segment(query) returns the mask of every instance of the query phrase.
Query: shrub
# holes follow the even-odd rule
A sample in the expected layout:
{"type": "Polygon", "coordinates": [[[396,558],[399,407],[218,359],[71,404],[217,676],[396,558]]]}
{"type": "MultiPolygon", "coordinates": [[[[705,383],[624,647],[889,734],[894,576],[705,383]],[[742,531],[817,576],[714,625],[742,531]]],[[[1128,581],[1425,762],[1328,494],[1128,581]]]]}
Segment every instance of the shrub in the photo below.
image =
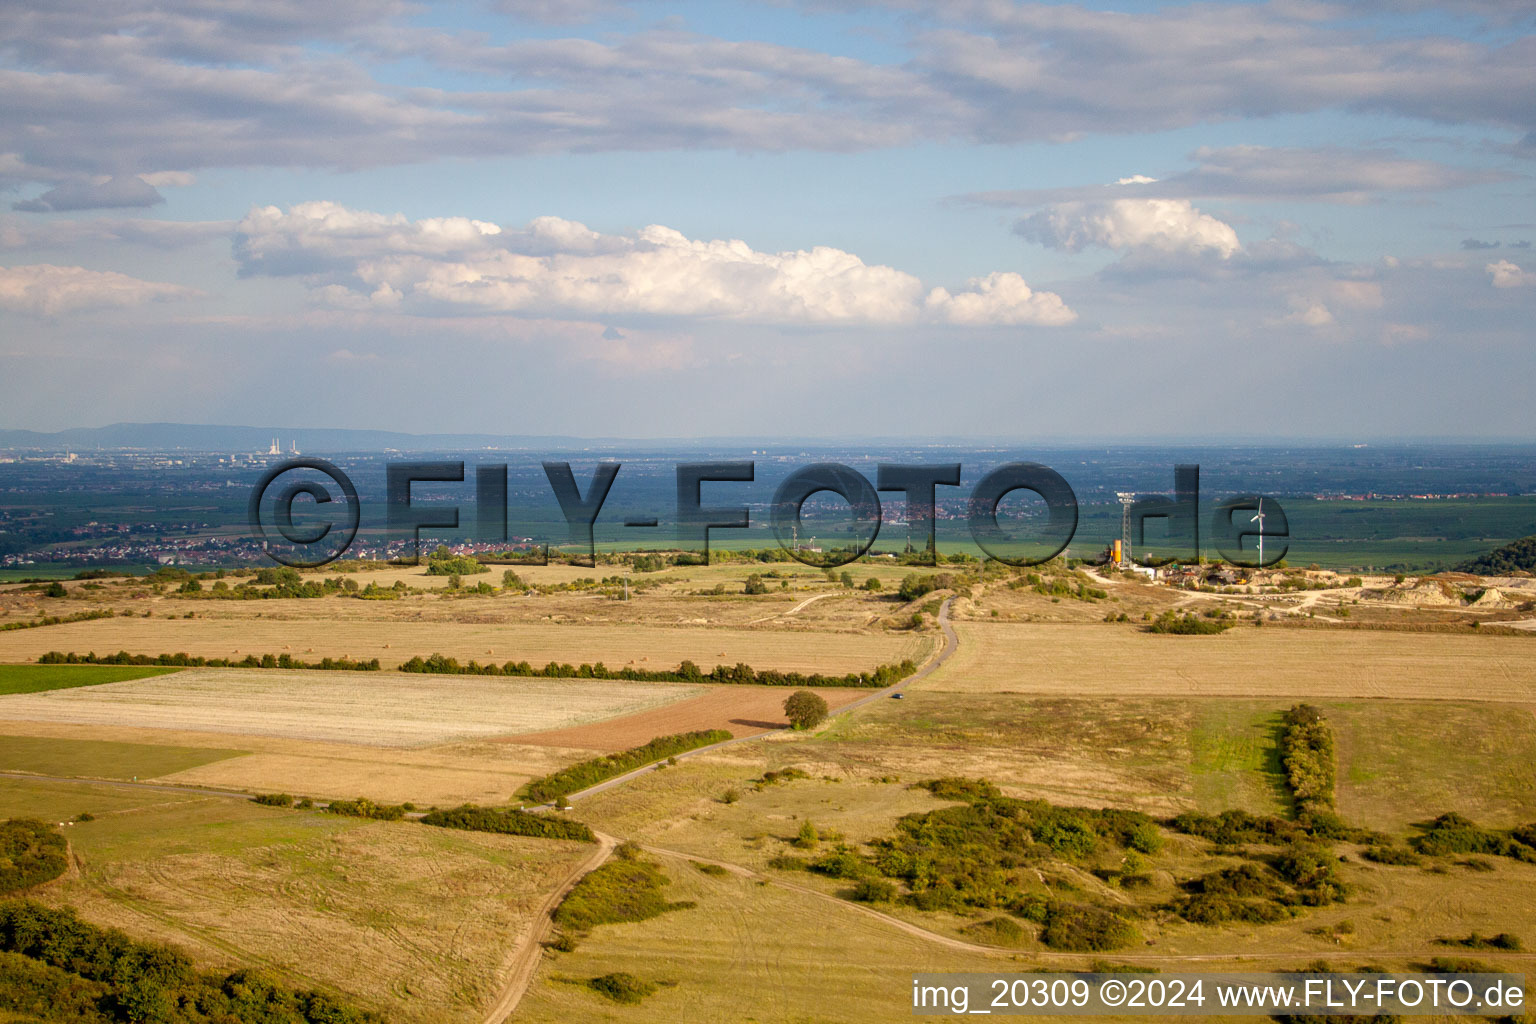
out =
{"type": "Polygon", "coordinates": [[[294,799],[292,795],[285,793],[272,793],[268,794],[259,794],[252,797],[252,801],[261,805],[286,808],[294,806],[294,799]]]}
{"type": "Polygon", "coordinates": [[[580,934],[602,924],[644,921],[670,911],[691,907],[692,903],[671,903],[664,898],[663,889],[668,881],[659,867],[632,854],[611,860],[583,877],[566,896],[553,915],[554,922],[563,929],[580,934]]]}
{"type": "Polygon", "coordinates": [[[44,596],[50,598],[64,598],[68,596],[68,592],[62,583],[56,582],[52,582],[44,591],[44,596]]]}
{"type": "Polygon", "coordinates": [[[803,822],[792,845],[801,849],[809,849],[814,848],[820,838],[818,832],[813,823],[808,820],[803,822]]]}
{"type": "Polygon", "coordinates": [[[825,721],[829,712],[829,706],[823,697],[808,690],[799,690],[789,696],[784,703],[784,711],[793,728],[801,730],[813,728],[825,721]]]}
{"type": "Polygon", "coordinates": [[[656,984],[624,972],[616,972],[590,979],[587,983],[588,987],[615,1002],[626,1004],[637,1004],[657,991],[656,984]]]}
{"type": "Polygon", "coordinates": [[[724,730],[709,730],[674,734],[655,738],[646,744],[626,751],[583,761],[527,783],[519,792],[527,799],[540,802],[550,801],[584,789],[603,781],[677,754],[732,739],[732,734],[724,730]]]}
{"type": "Polygon", "coordinates": [[[1210,619],[1202,619],[1190,613],[1177,613],[1170,609],[1158,616],[1144,631],[1151,633],[1181,635],[1209,635],[1218,634],[1230,628],[1232,624],[1230,620],[1210,619]]]}
{"type": "Polygon", "coordinates": [[[995,917],[966,926],[963,931],[983,941],[997,944],[1012,945],[1021,942],[1025,936],[1025,929],[1010,917],[995,917]]]}
{"type": "Polygon", "coordinates": [[[727,804],[733,804],[737,802],[741,799],[741,792],[737,789],[733,787],[726,790],[720,797],[721,802],[727,804]]]}
{"type": "Polygon", "coordinates": [[[711,863],[697,863],[696,866],[700,872],[713,877],[720,877],[729,874],[728,869],[719,864],[711,863]]]}
{"type": "Polygon", "coordinates": [[[473,557],[455,555],[444,545],[440,545],[428,558],[427,576],[459,576],[487,573],[491,570],[473,557]]]}
{"type": "Polygon", "coordinates": [[[851,894],[851,898],[860,902],[871,903],[890,902],[897,898],[897,889],[893,884],[885,880],[871,876],[860,877],[856,883],[851,894]]]}
{"type": "Polygon", "coordinates": [[[1439,938],[1434,941],[1439,945],[1458,946],[1475,949],[1491,949],[1516,952],[1523,950],[1523,945],[1518,937],[1510,933],[1500,933],[1487,937],[1474,932],[1467,937],[1459,939],[1439,938]]]}
{"type": "Polygon", "coordinates": [[[378,804],[366,798],[360,797],[352,801],[342,800],[331,801],[325,809],[330,813],[346,816],[375,820],[394,821],[403,819],[406,810],[401,806],[378,804]]]}
{"type": "Polygon", "coordinates": [[[1422,856],[1410,849],[1393,845],[1382,845],[1378,844],[1367,848],[1363,852],[1363,857],[1370,861],[1386,865],[1405,866],[1414,866],[1422,863],[1422,856]]]}
{"type": "Polygon", "coordinates": [[[1347,889],[1337,874],[1338,857],[1326,846],[1309,842],[1296,842],[1274,861],[1276,872],[1298,890],[1300,901],[1308,905],[1320,906],[1342,899],[1347,889]]]}
{"type": "Polygon", "coordinates": [[[1124,947],[1138,941],[1139,935],[1131,922],[1115,912],[1087,904],[1052,902],[1048,908],[1041,940],[1053,949],[1077,952],[1102,952],[1124,947]]]}
{"type": "Polygon", "coordinates": [[[1536,862],[1536,848],[1516,837],[1534,838],[1530,825],[1508,832],[1481,827],[1459,814],[1450,811],[1426,823],[1415,824],[1422,833],[1409,841],[1419,853],[1434,856],[1465,854],[1483,854],[1509,857],[1527,862],[1536,862]]]}
{"type": "Polygon", "coordinates": [[[12,819],[0,823],[0,894],[15,892],[59,877],[67,869],[66,841],[56,829],[41,821],[33,819],[12,819]]]}

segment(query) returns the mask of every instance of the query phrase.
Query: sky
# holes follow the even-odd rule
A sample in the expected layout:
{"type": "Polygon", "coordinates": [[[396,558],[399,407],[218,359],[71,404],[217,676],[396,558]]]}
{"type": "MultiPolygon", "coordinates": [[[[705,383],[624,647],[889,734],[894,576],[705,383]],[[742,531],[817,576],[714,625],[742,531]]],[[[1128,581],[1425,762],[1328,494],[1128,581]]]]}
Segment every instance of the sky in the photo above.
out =
{"type": "Polygon", "coordinates": [[[0,427],[41,430],[153,421],[644,438],[723,436],[1283,439],[1536,438],[1536,0],[1019,3],[1009,0],[648,3],[643,0],[492,0],[454,5],[380,1],[7,2],[0,39],[0,427]]]}

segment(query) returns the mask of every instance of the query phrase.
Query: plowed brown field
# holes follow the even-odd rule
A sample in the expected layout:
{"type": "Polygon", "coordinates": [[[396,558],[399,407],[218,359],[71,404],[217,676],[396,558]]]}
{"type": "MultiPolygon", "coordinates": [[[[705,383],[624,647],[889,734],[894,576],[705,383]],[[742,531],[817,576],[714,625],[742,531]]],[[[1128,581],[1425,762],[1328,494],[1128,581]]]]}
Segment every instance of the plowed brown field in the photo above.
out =
{"type": "MultiPolygon", "coordinates": [[[[782,704],[794,690],[786,687],[716,686],[707,693],[660,707],[592,724],[521,735],[510,741],[522,745],[541,745],[612,752],[641,745],[658,736],[697,730],[724,729],[739,737],[758,734],[787,726],[782,704]]],[[[873,692],[867,689],[818,688],[815,692],[822,696],[833,711],[873,692]]]]}

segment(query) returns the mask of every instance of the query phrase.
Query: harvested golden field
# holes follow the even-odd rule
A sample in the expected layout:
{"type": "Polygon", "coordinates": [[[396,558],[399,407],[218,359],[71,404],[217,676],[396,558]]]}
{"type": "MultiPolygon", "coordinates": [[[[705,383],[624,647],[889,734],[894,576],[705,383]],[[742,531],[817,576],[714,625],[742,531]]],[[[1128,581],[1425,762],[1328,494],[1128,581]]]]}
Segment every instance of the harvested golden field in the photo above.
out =
{"type": "Polygon", "coordinates": [[[585,755],[581,752],[498,740],[478,740],[417,749],[393,748],[243,734],[236,742],[244,753],[177,771],[165,771],[170,762],[205,759],[208,749],[231,745],[229,734],[123,726],[14,721],[0,723],[3,735],[55,740],[48,757],[29,760],[23,756],[30,744],[11,744],[6,770],[90,778],[125,778],[256,792],[284,792],[324,799],[365,795],[389,803],[411,801],[423,805],[500,804],[532,777],[545,775],[585,755]],[[111,749],[164,748],[164,753],[113,764],[98,756],[78,756],[65,767],[58,762],[100,742],[114,745],[111,749]]]}
{"type": "MultiPolygon", "coordinates": [[[[783,711],[784,700],[795,690],[787,687],[748,686],[711,686],[705,693],[650,710],[587,725],[519,735],[511,742],[606,751],[617,751],[641,745],[658,736],[697,730],[725,729],[737,737],[755,735],[789,725],[783,711]]],[[[815,690],[834,711],[874,692],[868,689],[819,688],[815,690]]]]}
{"type": "Polygon", "coordinates": [[[70,843],[81,864],[80,872],[38,894],[51,902],[68,904],[93,923],[118,926],[137,937],[169,941],[187,950],[204,967],[225,971],[254,967],[295,983],[338,991],[394,1021],[451,1024],[477,1022],[501,984],[503,964],[549,888],[592,851],[588,844],[461,832],[408,823],[371,823],[314,812],[279,811],[224,798],[88,785],[0,780],[0,817],[90,808],[96,819],[69,828],[70,843]]]}
{"type": "Polygon", "coordinates": [[[134,726],[203,732],[264,735],[390,747],[420,747],[452,741],[533,732],[598,721],[658,707],[702,692],[701,686],[613,681],[373,673],[227,669],[201,669],[129,682],[0,697],[0,719],[134,726]]]}
{"type": "Polygon", "coordinates": [[[1240,627],[1214,636],[1156,635],[1128,625],[1001,624],[966,622],[954,625],[961,641],[957,653],[940,669],[914,686],[922,689],[972,693],[1016,693],[1073,696],[1214,696],[1296,698],[1406,698],[1536,703],[1536,641],[1522,637],[1369,631],[1240,627]]]}
{"type": "Polygon", "coordinates": [[[910,657],[919,662],[933,643],[924,635],[877,633],[798,632],[702,626],[351,619],[328,618],[337,607],[369,604],[338,599],[263,603],[300,606],[258,614],[255,601],[241,605],[241,617],[156,618],[120,617],[0,633],[0,662],[28,662],[49,651],[112,653],[120,650],[149,655],[179,652],[202,657],[241,658],[248,654],[287,653],[307,661],[326,657],[377,658],[387,667],[436,652],[466,661],[597,662],[616,668],[629,664],[652,669],[669,669],[688,659],[708,670],[717,664],[745,662],[757,668],[808,672],[849,673],[910,657]]]}

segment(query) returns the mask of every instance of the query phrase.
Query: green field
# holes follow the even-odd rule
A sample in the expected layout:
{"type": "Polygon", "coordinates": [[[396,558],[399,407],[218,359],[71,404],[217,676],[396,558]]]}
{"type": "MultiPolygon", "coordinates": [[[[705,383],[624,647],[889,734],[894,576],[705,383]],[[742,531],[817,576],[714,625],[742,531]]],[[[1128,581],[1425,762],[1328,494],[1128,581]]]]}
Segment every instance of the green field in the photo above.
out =
{"type": "Polygon", "coordinates": [[[243,750],[156,745],[124,742],[2,735],[0,739],[0,771],[22,771],[43,775],[117,779],[150,779],[245,754],[243,750]]]}
{"type": "Polygon", "coordinates": [[[180,670],[172,667],[69,665],[0,665],[0,695],[31,693],[133,680],[163,675],[180,670]]]}

